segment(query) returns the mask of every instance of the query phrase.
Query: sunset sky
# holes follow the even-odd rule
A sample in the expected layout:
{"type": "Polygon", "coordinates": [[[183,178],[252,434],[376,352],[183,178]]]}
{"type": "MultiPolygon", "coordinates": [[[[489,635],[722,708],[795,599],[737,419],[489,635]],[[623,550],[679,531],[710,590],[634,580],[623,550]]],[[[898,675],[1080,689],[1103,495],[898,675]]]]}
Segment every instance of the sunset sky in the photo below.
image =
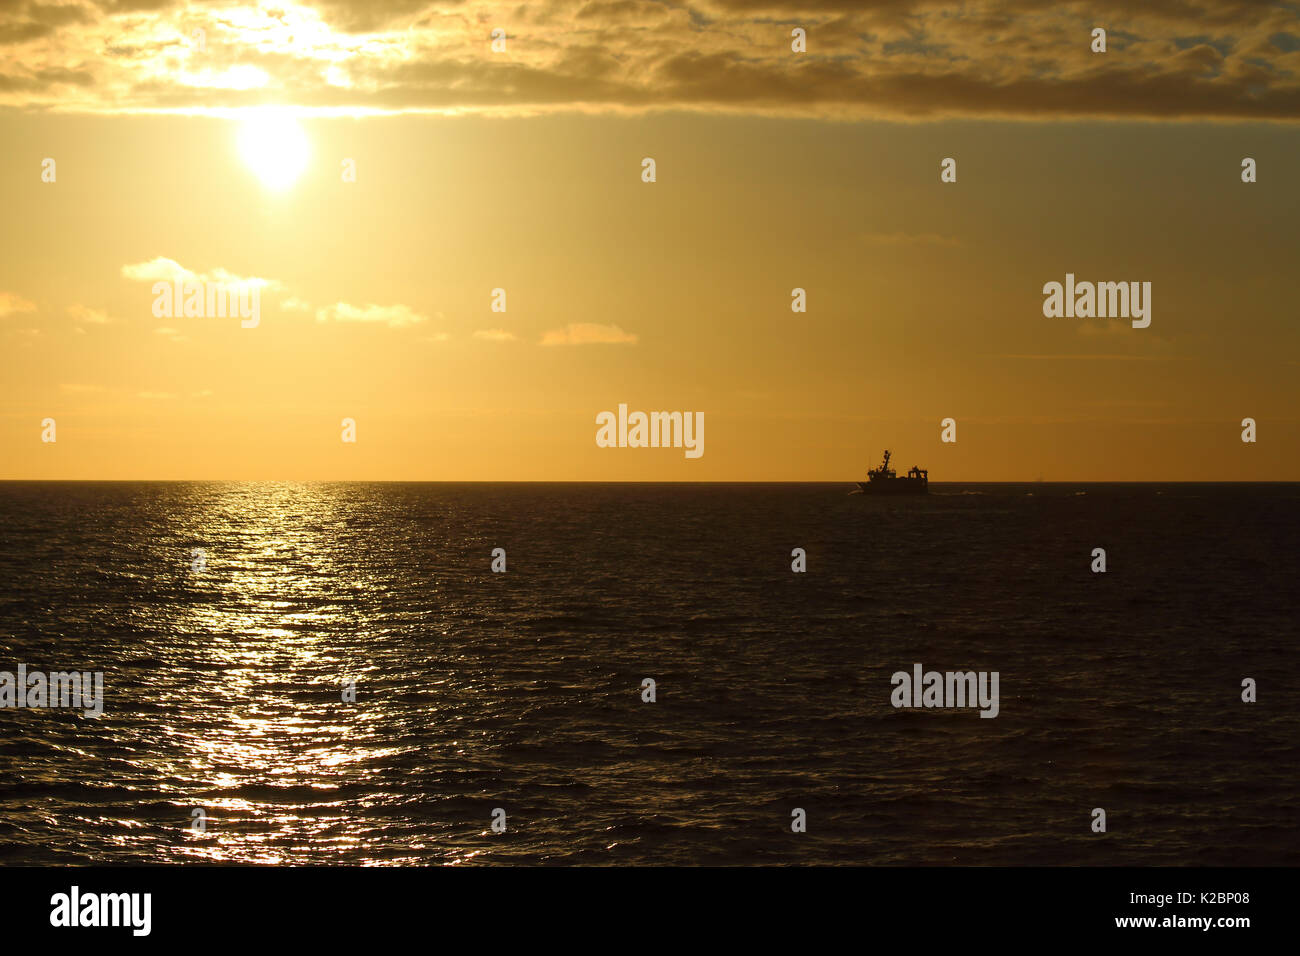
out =
{"type": "Polygon", "coordinates": [[[899,465],[929,467],[931,480],[1300,480],[1300,329],[1295,293],[1300,253],[1300,5],[1174,0],[1040,4],[1024,0],[820,2],[808,3],[622,0],[509,5],[468,2],[6,3],[0,9],[0,250],[0,479],[858,480],[889,446],[899,465]],[[705,453],[597,448],[595,416],[620,405],[705,413],[705,453]],[[1152,282],[1152,322],[1044,317],[1042,286],[1070,272],[1079,280],[1152,282]],[[155,317],[153,281],[166,276],[259,282],[261,317],[255,329],[231,317],[155,317]],[[1240,441],[1242,418],[1258,421],[1258,443],[1240,441]],[[939,442],[944,417],[957,419],[957,443],[939,442]],[[1089,50],[1095,26],[1108,29],[1106,54],[1089,50]],[[957,159],[957,183],[939,181],[944,157],[957,159]],[[1242,158],[1258,162],[1258,183],[1241,182],[1242,158]],[[806,29],[808,53],[791,52],[792,28],[806,29]],[[793,288],[807,289],[808,312],[791,312],[793,288]],[[342,443],[340,422],[356,419],[357,443],[342,443]],[[57,443],[41,442],[43,419],[57,420],[57,443]],[[642,158],[655,158],[657,182],[642,182],[642,158]],[[493,289],[506,289],[507,312],[491,311],[493,289]],[[492,30],[506,30],[506,51],[492,51],[492,30]]]}

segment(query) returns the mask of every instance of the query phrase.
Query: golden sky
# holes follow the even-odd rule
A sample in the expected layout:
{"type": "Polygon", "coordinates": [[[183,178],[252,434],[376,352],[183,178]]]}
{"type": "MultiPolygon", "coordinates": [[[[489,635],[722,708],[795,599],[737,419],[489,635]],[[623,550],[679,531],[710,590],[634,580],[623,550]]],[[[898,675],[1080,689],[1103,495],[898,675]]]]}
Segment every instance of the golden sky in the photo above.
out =
{"type": "Polygon", "coordinates": [[[899,465],[929,467],[932,480],[1300,480],[1300,344],[1294,296],[1300,199],[1300,6],[1167,0],[1138,3],[923,2],[777,4],[727,2],[183,4],[10,3],[0,9],[0,186],[5,211],[0,280],[0,478],[143,478],[499,480],[856,480],[890,446],[899,465]],[[704,412],[705,455],[691,461],[678,449],[599,449],[595,416],[618,408],[704,412]],[[1077,280],[1152,282],[1152,324],[1043,316],[1044,283],[1077,280]],[[154,315],[154,282],[167,278],[257,284],[261,319],[154,315]],[[1094,25],[1108,29],[1107,53],[1089,50],[1094,25]],[[808,53],[790,52],[793,27],[807,29],[808,53]],[[957,420],[957,443],[939,442],[944,417],[957,420]],[[940,182],[942,158],[957,159],[957,182],[940,182]],[[1258,442],[1240,441],[1242,418],[1258,421],[1258,442]],[[1258,182],[1241,182],[1242,158],[1257,161],[1258,182]],[[807,313],[790,311],[793,288],[807,290],[807,313]],[[341,419],[356,420],[357,442],[341,442],[341,419]],[[642,158],[655,158],[657,182],[642,182],[642,158]],[[57,442],[41,441],[43,419],[57,420],[57,442]],[[507,311],[491,311],[495,288],[506,289],[507,311]],[[506,51],[492,51],[492,30],[505,29],[506,51]]]}

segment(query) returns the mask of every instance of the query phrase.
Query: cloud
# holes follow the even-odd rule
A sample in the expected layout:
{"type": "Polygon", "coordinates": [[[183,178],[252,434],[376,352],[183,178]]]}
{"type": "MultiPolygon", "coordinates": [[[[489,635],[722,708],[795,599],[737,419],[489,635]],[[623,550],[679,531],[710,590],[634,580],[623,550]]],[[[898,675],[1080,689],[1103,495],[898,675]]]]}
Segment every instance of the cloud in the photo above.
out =
{"type": "Polygon", "coordinates": [[[187,341],[187,338],[178,330],[168,327],[161,327],[153,330],[155,334],[167,337],[171,342],[176,343],[187,341]]]}
{"type": "Polygon", "coordinates": [[[276,287],[278,283],[273,280],[257,277],[242,277],[220,267],[206,273],[198,273],[181,265],[174,260],[162,256],[145,262],[124,265],[121,270],[122,277],[132,281],[149,282],[163,281],[168,282],[208,282],[240,287],[247,285],[262,288],[276,287]]]}
{"type": "Polygon", "coordinates": [[[12,293],[0,292],[0,318],[4,318],[10,315],[35,311],[35,304],[12,293]]]}
{"type": "Polygon", "coordinates": [[[626,333],[619,326],[588,323],[570,323],[565,328],[546,331],[539,344],[545,346],[599,344],[636,344],[638,339],[637,335],[626,333]]]}
{"type": "Polygon", "coordinates": [[[66,309],[76,322],[86,324],[99,325],[110,324],[112,321],[106,313],[100,310],[92,309],[80,304],[75,304],[66,309]]]}
{"type": "Polygon", "coordinates": [[[641,0],[558,0],[512,7],[504,24],[499,7],[484,0],[284,0],[278,3],[207,6],[152,0],[19,4],[0,31],[0,106],[86,112],[229,111],[273,101],[310,109],[356,113],[418,111],[529,114],[548,111],[633,112],[664,109],[840,118],[979,116],[1040,117],[1256,118],[1293,122],[1300,118],[1300,44],[1300,13],[1295,4],[1242,0],[1066,0],[1053,4],[1014,0],[686,0],[672,5],[641,0]],[[1110,29],[1106,54],[1091,53],[1091,29],[1100,23],[1110,29]],[[792,53],[790,33],[795,24],[807,30],[807,52],[792,53]],[[506,52],[492,52],[490,31],[500,25],[508,31],[506,52]],[[199,27],[206,31],[202,49],[192,34],[199,27]]]}
{"type": "Polygon", "coordinates": [[[159,257],[143,263],[124,265],[121,270],[122,277],[132,281],[191,281],[197,278],[196,274],[170,259],[159,257]]]}
{"type": "Polygon", "coordinates": [[[932,233],[865,233],[862,238],[869,243],[881,245],[926,245],[959,246],[963,243],[958,238],[932,233]]]}
{"type": "Polygon", "coordinates": [[[61,383],[59,386],[60,390],[73,394],[90,394],[99,393],[105,391],[104,386],[90,384],[70,383],[61,383]]]}
{"type": "Polygon", "coordinates": [[[1104,321],[1082,319],[1074,326],[1078,335],[1094,342],[1104,343],[1102,347],[1121,345],[1125,347],[1151,349],[1168,349],[1171,345],[1170,341],[1150,329],[1134,330],[1131,324],[1132,320],[1124,320],[1109,318],[1104,321]]]}
{"type": "Polygon", "coordinates": [[[66,25],[82,23],[93,19],[93,11],[74,3],[61,4],[53,3],[21,2],[6,4],[7,19],[0,23],[0,45],[21,44],[44,38],[66,25]]]}
{"type": "Polygon", "coordinates": [[[490,329],[488,330],[478,330],[473,333],[473,337],[478,339],[496,342],[501,342],[514,341],[516,337],[513,333],[500,329],[490,329]]]}
{"type": "MultiPolygon", "coordinates": [[[[219,283],[226,286],[240,287],[248,285],[263,289],[281,287],[278,281],[264,278],[239,276],[223,268],[217,268],[205,273],[198,273],[169,258],[159,257],[145,262],[124,265],[120,273],[129,280],[143,282],[190,282],[219,283]]],[[[358,306],[343,302],[315,309],[316,322],[369,323],[384,324],[394,328],[406,327],[427,321],[427,317],[402,304],[385,305],[369,304],[358,306]]],[[[310,303],[297,296],[291,295],[280,302],[280,308],[285,311],[311,313],[313,308],[310,303]]],[[[174,329],[156,329],[156,333],[180,336],[174,329]]],[[[184,341],[178,337],[173,341],[184,341]]]]}
{"type": "Polygon", "coordinates": [[[1168,361],[1181,360],[1181,356],[1159,356],[1132,354],[1103,354],[1093,353],[1087,354],[1062,353],[1058,354],[1001,354],[999,358],[1030,360],[1074,360],[1097,361],[1168,361]]]}
{"type": "Polygon", "coordinates": [[[400,304],[385,306],[370,304],[363,306],[356,306],[341,302],[316,311],[317,322],[339,322],[381,323],[396,328],[409,326],[427,321],[426,317],[415,312],[406,305],[400,304]]]}

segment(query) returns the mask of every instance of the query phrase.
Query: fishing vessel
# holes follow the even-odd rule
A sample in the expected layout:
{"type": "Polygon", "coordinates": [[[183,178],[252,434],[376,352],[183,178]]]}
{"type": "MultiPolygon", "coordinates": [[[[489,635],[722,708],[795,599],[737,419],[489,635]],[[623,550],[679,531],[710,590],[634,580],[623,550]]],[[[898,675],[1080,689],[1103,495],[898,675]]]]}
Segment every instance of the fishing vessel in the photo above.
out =
{"type": "Polygon", "coordinates": [[[858,486],[864,494],[924,494],[928,492],[928,470],[913,466],[904,477],[898,477],[894,469],[889,468],[891,453],[885,449],[883,462],[879,468],[868,470],[868,481],[858,482],[858,486]]]}

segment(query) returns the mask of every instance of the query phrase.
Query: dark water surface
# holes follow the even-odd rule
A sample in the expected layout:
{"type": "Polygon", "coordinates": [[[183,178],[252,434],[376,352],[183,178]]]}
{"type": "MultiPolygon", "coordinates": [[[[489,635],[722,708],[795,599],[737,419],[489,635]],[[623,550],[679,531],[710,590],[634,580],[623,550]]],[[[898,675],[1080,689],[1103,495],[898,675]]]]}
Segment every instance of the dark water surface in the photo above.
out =
{"type": "Polygon", "coordinates": [[[105,711],[0,709],[0,863],[248,861],[275,863],[421,863],[1300,864],[1300,723],[1296,695],[1300,485],[937,485],[931,497],[882,499],[847,493],[851,485],[79,483],[0,483],[0,670],[103,670],[105,711]],[[890,675],[918,663],[935,670],[998,670],[1001,715],[981,720],[976,710],[894,710],[890,675]],[[1243,677],[1259,681],[1259,703],[1240,701],[1243,677]],[[808,811],[808,833],[789,832],[792,808],[808,811]],[[1090,573],[1092,548],[1107,549],[1108,573],[1090,573]],[[508,573],[489,572],[494,547],[507,549],[508,573]],[[209,813],[207,833],[188,830],[193,807],[209,813]],[[1108,833],[1090,832],[1092,808],[1106,808],[1108,833]],[[807,549],[808,573],[790,572],[794,547],[807,549]],[[506,809],[507,833],[488,829],[494,807],[506,809]],[[658,681],[658,702],[640,700],[644,677],[658,681]],[[340,701],[346,678],[359,681],[356,705],[340,701]],[[207,571],[192,571],[192,548],[206,549],[207,571]]]}

